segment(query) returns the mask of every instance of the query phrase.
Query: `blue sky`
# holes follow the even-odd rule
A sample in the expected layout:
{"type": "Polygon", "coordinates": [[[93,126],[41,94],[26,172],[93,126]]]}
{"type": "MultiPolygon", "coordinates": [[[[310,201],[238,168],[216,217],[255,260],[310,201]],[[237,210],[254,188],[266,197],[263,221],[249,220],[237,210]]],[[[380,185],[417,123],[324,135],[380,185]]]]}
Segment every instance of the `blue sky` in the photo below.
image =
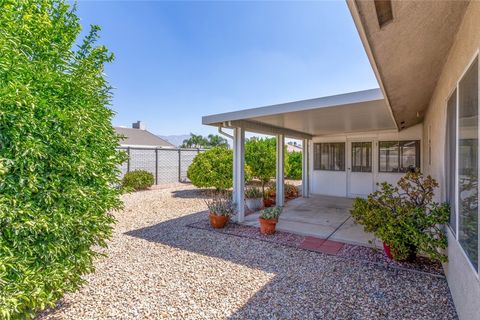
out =
{"type": "Polygon", "coordinates": [[[145,121],[149,130],[162,135],[187,134],[191,132],[204,134],[215,133],[215,129],[201,125],[201,116],[210,114],[372,88],[378,86],[348,10],[345,1],[291,2],[193,2],[79,1],[77,13],[86,29],[91,24],[99,24],[102,29],[100,43],[104,44],[116,55],[116,60],[105,69],[110,82],[115,89],[113,107],[117,114],[113,120],[113,125],[128,125],[137,120],[145,121]]]}

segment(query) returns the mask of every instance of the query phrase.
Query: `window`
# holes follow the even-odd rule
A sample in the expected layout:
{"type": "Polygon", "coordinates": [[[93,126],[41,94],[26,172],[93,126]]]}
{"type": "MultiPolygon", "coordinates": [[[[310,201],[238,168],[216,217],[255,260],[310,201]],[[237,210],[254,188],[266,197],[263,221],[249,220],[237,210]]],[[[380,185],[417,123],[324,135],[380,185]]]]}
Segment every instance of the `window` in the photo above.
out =
{"type": "Polygon", "coordinates": [[[459,82],[458,89],[458,161],[457,165],[458,181],[458,239],[461,245],[474,267],[478,270],[478,96],[479,92],[478,83],[478,59],[476,59],[459,82]]]}
{"type": "Polygon", "coordinates": [[[372,172],[372,142],[352,142],[352,172],[372,172]]]}
{"type": "Polygon", "coordinates": [[[345,143],[314,143],[314,170],[345,171],[345,143]]]}
{"type": "Polygon", "coordinates": [[[420,167],[420,142],[416,139],[411,141],[385,141],[379,142],[379,172],[407,172],[408,170],[419,169],[420,167]]]}
{"type": "Polygon", "coordinates": [[[452,231],[455,235],[457,226],[456,215],[456,210],[455,187],[456,183],[455,179],[456,167],[456,128],[457,106],[456,99],[457,101],[457,90],[455,90],[447,101],[446,130],[445,160],[446,192],[446,199],[450,206],[450,219],[449,223],[452,231]]]}

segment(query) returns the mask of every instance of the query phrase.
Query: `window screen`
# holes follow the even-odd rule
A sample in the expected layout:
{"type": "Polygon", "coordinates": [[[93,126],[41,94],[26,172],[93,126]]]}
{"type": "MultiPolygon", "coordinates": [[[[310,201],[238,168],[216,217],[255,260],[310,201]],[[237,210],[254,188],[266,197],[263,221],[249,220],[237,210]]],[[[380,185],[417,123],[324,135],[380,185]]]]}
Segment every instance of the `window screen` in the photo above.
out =
{"type": "Polygon", "coordinates": [[[420,142],[417,140],[413,140],[409,141],[383,141],[379,142],[379,172],[406,172],[410,170],[418,170],[420,167],[420,142]]]}
{"type": "Polygon", "coordinates": [[[352,172],[372,172],[372,142],[352,142],[351,146],[352,148],[352,172]]]}
{"type": "Polygon", "coordinates": [[[315,143],[314,146],[314,169],[316,170],[345,171],[345,143],[315,143]]]}

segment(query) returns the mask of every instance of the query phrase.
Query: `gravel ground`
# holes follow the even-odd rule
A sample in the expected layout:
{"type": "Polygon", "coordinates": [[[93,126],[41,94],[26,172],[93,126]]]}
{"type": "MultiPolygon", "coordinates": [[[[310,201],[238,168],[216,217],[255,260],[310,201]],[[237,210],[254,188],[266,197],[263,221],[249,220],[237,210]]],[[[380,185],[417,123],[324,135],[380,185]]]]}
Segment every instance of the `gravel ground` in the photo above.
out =
{"type": "Polygon", "coordinates": [[[445,279],[403,270],[393,270],[355,260],[336,257],[245,237],[241,237],[187,226],[207,218],[201,192],[189,186],[133,193],[124,196],[125,210],[116,214],[118,222],[107,252],[109,256],[96,262],[96,273],[87,277],[88,283],[78,292],[65,296],[56,309],[42,315],[39,319],[273,319],[457,319],[445,279]]]}
{"type": "MultiPolygon", "coordinates": [[[[399,262],[389,259],[386,255],[383,250],[363,246],[348,244],[344,244],[340,251],[334,255],[341,258],[358,260],[362,262],[375,264],[379,267],[398,269],[405,269],[427,273],[436,276],[444,277],[443,269],[440,263],[434,262],[424,257],[418,256],[414,262],[399,262]]],[[[203,229],[221,233],[250,238],[296,248],[302,248],[302,243],[307,237],[280,231],[278,231],[273,235],[264,235],[259,232],[257,228],[250,226],[233,223],[229,223],[224,229],[214,229],[210,224],[208,219],[203,219],[189,225],[189,227],[203,229]]]]}

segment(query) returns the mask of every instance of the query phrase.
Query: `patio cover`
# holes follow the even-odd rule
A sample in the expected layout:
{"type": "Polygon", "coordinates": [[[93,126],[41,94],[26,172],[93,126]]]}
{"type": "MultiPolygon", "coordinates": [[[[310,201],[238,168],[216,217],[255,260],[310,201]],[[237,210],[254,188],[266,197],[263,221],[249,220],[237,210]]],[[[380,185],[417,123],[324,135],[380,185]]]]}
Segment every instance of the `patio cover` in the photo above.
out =
{"type": "Polygon", "coordinates": [[[390,110],[385,102],[381,90],[377,88],[368,90],[292,102],[206,116],[202,118],[202,124],[228,128],[241,127],[248,131],[274,135],[281,134],[291,138],[310,139],[314,136],[391,129],[396,129],[396,125],[390,110]]]}

